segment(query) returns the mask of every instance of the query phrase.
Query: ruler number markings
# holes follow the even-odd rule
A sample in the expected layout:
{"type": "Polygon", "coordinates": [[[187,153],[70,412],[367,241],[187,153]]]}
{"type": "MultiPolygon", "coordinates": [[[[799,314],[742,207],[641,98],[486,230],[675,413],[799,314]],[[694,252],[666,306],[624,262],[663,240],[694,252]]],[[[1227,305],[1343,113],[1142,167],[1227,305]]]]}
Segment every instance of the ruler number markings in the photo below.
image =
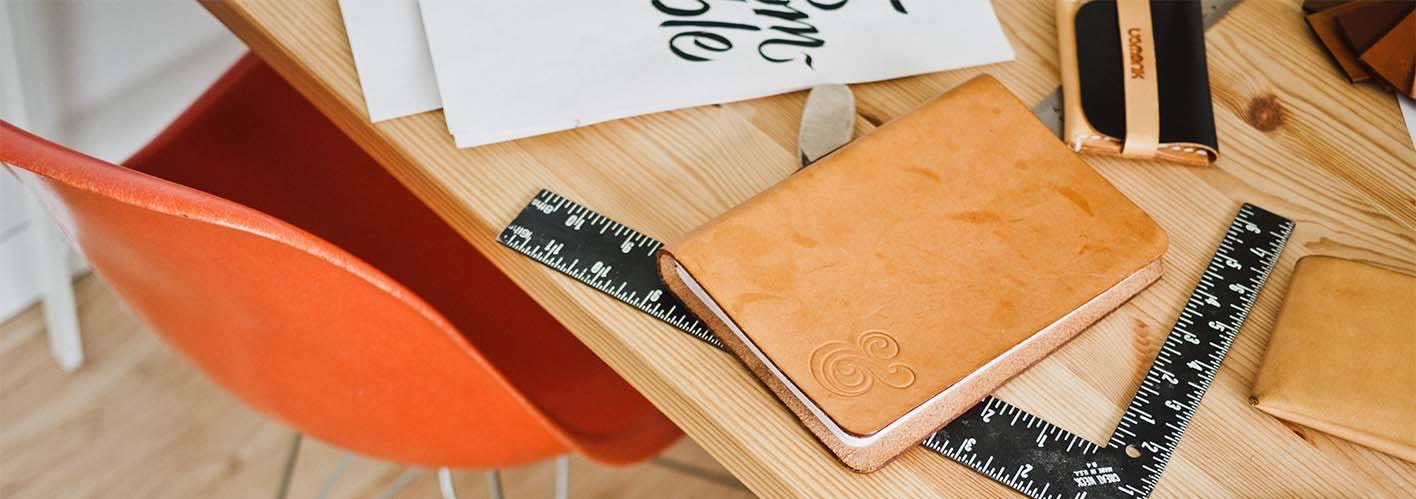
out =
{"type": "MultiPolygon", "coordinates": [[[[1283,248],[1293,228],[1292,221],[1245,203],[1227,231],[1105,447],[1097,445],[990,395],[921,443],[925,447],[1032,498],[1145,497],[1153,490],[1283,248]]],[[[721,349],[725,346],[659,281],[654,254],[662,243],[547,190],[542,190],[498,237],[500,243],[721,349]]]]}
{"type": "Polygon", "coordinates": [[[535,260],[720,349],[724,346],[678,299],[666,290],[658,277],[654,253],[663,244],[596,212],[547,190],[541,190],[498,237],[498,241],[509,248],[535,260]]]}

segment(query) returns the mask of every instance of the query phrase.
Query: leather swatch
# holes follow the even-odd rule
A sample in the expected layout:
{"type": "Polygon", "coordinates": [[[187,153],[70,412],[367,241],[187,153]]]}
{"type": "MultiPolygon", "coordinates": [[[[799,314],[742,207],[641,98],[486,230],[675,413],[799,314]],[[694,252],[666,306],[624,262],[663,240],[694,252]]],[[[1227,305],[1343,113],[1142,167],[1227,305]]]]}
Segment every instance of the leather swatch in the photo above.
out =
{"type": "Polygon", "coordinates": [[[1357,2],[1357,7],[1337,15],[1336,19],[1343,36],[1355,53],[1362,54],[1380,39],[1416,8],[1416,0],[1387,0],[1379,1],[1357,2]]]}
{"type": "Polygon", "coordinates": [[[1371,72],[1400,93],[1416,98],[1416,85],[1412,82],[1416,74],[1416,12],[1411,12],[1386,34],[1360,55],[1360,60],[1370,68],[1371,72]]]}
{"type": "Polygon", "coordinates": [[[1015,96],[991,77],[983,76],[966,83],[834,153],[695,230],[660,251],[660,272],[666,283],[833,453],[856,471],[871,471],[908,449],[1158,278],[1167,237],[1156,223],[1052,135],[1015,96]]]}
{"type": "Polygon", "coordinates": [[[1302,5],[1302,8],[1305,13],[1312,13],[1324,10],[1350,2],[1352,0],[1305,0],[1302,5]]]}
{"type": "Polygon", "coordinates": [[[1416,277],[1355,261],[1323,256],[1308,256],[1299,261],[1271,336],[1265,359],[1251,390],[1254,406],[1271,415],[1382,451],[1407,461],[1416,462],[1416,374],[1416,286],[1416,277]]]}
{"type": "Polygon", "coordinates": [[[1058,24],[1064,99],[1065,140],[1077,151],[1137,158],[1151,158],[1194,166],[1206,166],[1217,160],[1219,154],[1207,68],[1201,7],[1199,1],[1093,0],[1059,0],[1058,5],[1058,24]],[[1150,100],[1150,110],[1138,103],[1150,100]],[[1143,140],[1136,140],[1136,133],[1144,134],[1143,140]]]}
{"type": "Polygon", "coordinates": [[[1338,16],[1361,9],[1363,5],[1359,2],[1350,2],[1311,14],[1306,17],[1309,26],[1343,73],[1351,81],[1355,83],[1369,80],[1371,76],[1364,64],[1358,60],[1358,55],[1347,42],[1341,31],[1337,20],[1338,16]]]}

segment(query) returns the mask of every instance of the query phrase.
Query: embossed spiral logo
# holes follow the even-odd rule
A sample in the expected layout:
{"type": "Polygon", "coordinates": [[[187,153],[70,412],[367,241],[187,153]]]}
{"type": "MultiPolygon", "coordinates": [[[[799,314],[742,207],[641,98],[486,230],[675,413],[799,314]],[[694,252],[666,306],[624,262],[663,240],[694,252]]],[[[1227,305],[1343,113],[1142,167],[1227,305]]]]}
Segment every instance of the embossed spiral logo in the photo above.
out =
{"type": "Polygon", "coordinates": [[[889,361],[900,354],[900,347],[897,340],[884,331],[870,330],[857,334],[852,342],[833,341],[822,344],[813,351],[810,360],[812,372],[816,380],[833,393],[848,397],[855,397],[867,392],[878,382],[897,389],[902,389],[913,385],[916,379],[915,371],[903,363],[889,361]]]}

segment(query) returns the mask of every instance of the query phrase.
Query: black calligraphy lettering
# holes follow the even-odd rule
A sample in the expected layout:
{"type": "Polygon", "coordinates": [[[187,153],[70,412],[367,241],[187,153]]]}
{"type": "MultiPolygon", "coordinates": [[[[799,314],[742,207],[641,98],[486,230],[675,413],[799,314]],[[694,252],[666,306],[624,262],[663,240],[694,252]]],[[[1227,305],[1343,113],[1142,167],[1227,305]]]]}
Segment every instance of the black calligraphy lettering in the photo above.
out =
{"type": "Polygon", "coordinates": [[[669,40],[669,46],[672,53],[681,58],[690,61],[697,62],[710,61],[709,57],[695,54],[685,49],[680,45],[679,40],[685,38],[692,41],[692,45],[704,51],[719,53],[730,51],[733,47],[731,40],[721,34],[705,31],[688,31],[676,34],[669,40]]]}
{"type": "Polygon", "coordinates": [[[707,0],[693,0],[699,5],[694,8],[681,8],[671,7],[665,4],[664,0],[653,0],[652,5],[661,12],[669,15],[678,16],[697,16],[708,12],[711,8],[707,0]]]}
{"type": "MultiPolygon", "coordinates": [[[[793,5],[793,0],[650,0],[653,7],[662,13],[677,18],[663,21],[659,27],[684,29],[670,36],[668,44],[671,52],[684,60],[698,62],[711,60],[715,54],[730,52],[735,46],[730,35],[732,31],[758,32],[764,31],[763,27],[743,23],[698,19],[713,10],[714,1],[757,5],[751,8],[753,14],[775,25],[764,29],[771,34],[758,44],[758,55],[768,62],[785,63],[800,59],[809,67],[813,67],[812,50],[825,46],[826,42],[811,20],[811,14],[797,7],[803,3],[821,11],[834,11],[844,8],[851,0],[794,0],[800,3],[793,5]]],[[[890,0],[891,6],[900,14],[908,14],[902,0],[890,0]]]]}
{"type": "MultiPolygon", "coordinates": [[[[771,53],[772,46],[800,47],[805,49],[818,48],[825,45],[825,41],[816,37],[820,32],[813,25],[804,21],[809,15],[789,5],[790,0],[758,0],[763,4],[779,6],[781,10],[775,10],[763,8],[754,9],[754,13],[765,17],[774,18],[785,22],[787,24],[774,26],[770,30],[786,34],[789,38],[771,38],[760,43],[758,47],[759,55],[768,61],[779,63],[793,61],[795,57],[782,57],[771,53]]],[[[804,61],[808,67],[812,66],[812,60],[809,54],[803,51],[804,61]]]]}
{"type": "MultiPolygon", "coordinates": [[[[818,9],[830,11],[839,9],[847,4],[848,0],[837,0],[833,1],[827,0],[808,0],[809,4],[818,9]]],[[[909,14],[903,4],[903,0],[890,0],[891,6],[898,12],[904,14],[909,14]]]]}
{"type": "Polygon", "coordinates": [[[669,48],[673,54],[685,60],[696,62],[702,62],[712,60],[705,52],[712,53],[721,53],[730,51],[734,46],[730,38],[722,34],[706,30],[711,28],[732,29],[751,31],[760,31],[758,27],[746,24],[703,20],[671,20],[662,22],[660,27],[681,27],[704,28],[691,31],[679,32],[669,39],[669,48]],[[688,50],[686,46],[696,47],[702,50],[692,51],[688,50]]]}
{"type": "Polygon", "coordinates": [[[819,9],[830,11],[839,9],[847,4],[848,0],[829,1],[817,0],[808,0],[809,4],[819,9]]]}
{"type": "Polygon", "coordinates": [[[747,24],[717,21],[695,20],[669,20],[661,23],[660,27],[689,27],[716,28],[735,29],[751,31],[760,31],[759,27],[747,24]]]}

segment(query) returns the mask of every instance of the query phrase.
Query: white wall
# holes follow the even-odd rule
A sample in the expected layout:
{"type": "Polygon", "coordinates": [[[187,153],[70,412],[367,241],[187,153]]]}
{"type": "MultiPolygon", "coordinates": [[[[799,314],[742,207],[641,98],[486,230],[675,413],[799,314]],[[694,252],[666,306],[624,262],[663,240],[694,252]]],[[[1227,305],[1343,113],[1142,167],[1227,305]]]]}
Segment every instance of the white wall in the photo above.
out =
{"type": "MultiPolygon", "coordinates": [[[[67,146],[105,160],[120,162],[152,138],[243,53],[246,48],[193,0],[0,0],[14,26],[0,26],[0,30],[12,30],[20,58],[22,93],[29,120],[25,128],[67,146]]],[[[23,309],[35,300],[33,247],[28,242],[28,224],[16,181],[9,173],[0,171],[0,321],[23,309]]],[[[4,109],[0,109],[0,118],[14,120],[4,109]]],[[[74,268],[83,270],[76,257],[74,268]]]]}

